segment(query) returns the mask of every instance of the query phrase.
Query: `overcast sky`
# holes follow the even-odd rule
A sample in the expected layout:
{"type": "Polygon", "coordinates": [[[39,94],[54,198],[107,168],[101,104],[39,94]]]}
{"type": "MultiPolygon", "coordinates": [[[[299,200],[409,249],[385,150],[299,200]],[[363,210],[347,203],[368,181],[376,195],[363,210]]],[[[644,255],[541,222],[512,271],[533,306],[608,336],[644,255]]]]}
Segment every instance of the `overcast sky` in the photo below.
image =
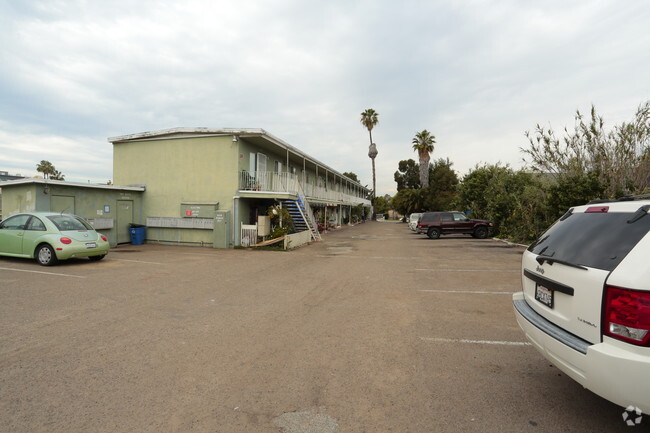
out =
{"type": "Polygon", "coordinates": [[[107,137],[176,127],[261,128],[336,169],[358,173],[363,184],[372,184],[368,133],[360,123],[360,112],[371,107],[379,113],[379,125],[372,131],[379,153],[376,160],[378,194],[395,194],[394,176],[399,160],[417,157],[410,144],[415,133],[427,128],[437,139],[432,158],[449,158],[461,177],[477,164],[502,162],[517,168],[522,165],[520,148],[527,145],[524,133],[541,123],[560,131],[566,126],[572,127],[575,110],[588,111],[593,103],[609,126],[631,119],[639,104],[650,99],[650,5],[647,0],[605,1],[432,1],[276,0],[200,1],[0,0],[0,170],[34,177],[38,161],[49,160],[72,181],[105,182],[112,178],[112,147],[107,137]]]}

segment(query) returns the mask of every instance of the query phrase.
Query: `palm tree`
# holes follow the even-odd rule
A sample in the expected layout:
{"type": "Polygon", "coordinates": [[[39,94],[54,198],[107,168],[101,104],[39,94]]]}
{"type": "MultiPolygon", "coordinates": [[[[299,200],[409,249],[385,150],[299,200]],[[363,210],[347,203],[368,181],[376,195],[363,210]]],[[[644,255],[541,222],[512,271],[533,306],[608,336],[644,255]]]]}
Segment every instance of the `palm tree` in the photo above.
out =
{"type": "Polygon", "coordinates": [[[431,135],[426,129],[416,134],[412,141],[413,145],[413,150],[417,151],[419,156],[419,170],[421,187],[426,189],[429,185],[429,171],[430,153],[434,151],[435,136],[431,135]]]}
{"type": "Polygon", "coordinates": [[[51,175],[55,174],[56,171],[54,167],[51,162],[44,160],[43,160],[38,164],[37,165],[37,171],[43,173],[44,179],[48,179],[51,175]]]}
{"type": "Polygon", "coordinates": [[[362,125],[368,129],[370,139],[370,143],[368,156],[372,159],[373,188],[371,202],[374,207],[374,199],[376,196],[376,184],[375,163],[375,159],[378,153],[376,146],[373,142],[372,137],[372,130],[378,123],[378,113],[373,109],[369,108],[362,112],[360,121],[362,125]]]}
{"type": "Polygon", "coordinates": [[[59,171],[55,169],[54,171],[55,172],[50,175],[50,179],[55,180],[61,180],[61,181],[65,180],[64,175],[64,174],[59,171]]]}

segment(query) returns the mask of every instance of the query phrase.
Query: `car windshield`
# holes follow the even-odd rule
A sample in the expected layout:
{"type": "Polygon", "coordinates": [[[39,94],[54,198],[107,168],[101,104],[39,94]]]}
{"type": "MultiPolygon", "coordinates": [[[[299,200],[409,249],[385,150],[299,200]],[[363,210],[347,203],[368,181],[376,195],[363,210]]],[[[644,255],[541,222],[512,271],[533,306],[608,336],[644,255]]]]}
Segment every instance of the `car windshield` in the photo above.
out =
{"type": "Polygon", "coordinates": [[[81,218],[75,217],[68,215],[56,215],[52,216],[48,216],[48,219],[54,223],[57,228],[61,231],[91,230],[93,230],[91,226],[81,218]]]}
{"type": "Polygon", "coordinates": [[[633,213],[575,213],[563,220],[559,220],[537,241],[527,249],[535,254],[574,264],[611,271],[615,268],[634,247],[650,231],[650,216],[646,216],[632,222],[633,213]]]}

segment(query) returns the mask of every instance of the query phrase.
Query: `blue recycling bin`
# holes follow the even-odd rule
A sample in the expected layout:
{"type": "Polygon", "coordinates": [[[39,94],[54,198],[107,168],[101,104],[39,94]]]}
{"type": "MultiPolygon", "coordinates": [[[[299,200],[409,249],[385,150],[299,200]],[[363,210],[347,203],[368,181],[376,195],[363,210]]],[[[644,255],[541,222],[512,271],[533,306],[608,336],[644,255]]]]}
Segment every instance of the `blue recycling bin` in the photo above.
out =
{"type": "Polygon", "coordinates": [[[131,224],[129,229],[131,240],[131,245],[142,245],[146,237],[146,226],[135,224],[131,224]]]}

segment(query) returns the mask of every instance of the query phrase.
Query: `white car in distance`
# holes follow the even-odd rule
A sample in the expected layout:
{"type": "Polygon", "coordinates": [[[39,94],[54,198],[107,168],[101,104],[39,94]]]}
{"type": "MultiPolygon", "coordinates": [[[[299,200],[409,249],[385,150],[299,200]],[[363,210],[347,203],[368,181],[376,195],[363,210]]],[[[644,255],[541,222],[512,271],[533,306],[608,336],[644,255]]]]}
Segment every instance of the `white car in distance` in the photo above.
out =
{"type": "Polygon", "coordinates": [[[422,213],[414,213],[410,214],[409,219],[408,226],[410,230],[418,232],[417,231],[417,225],[421,217],[422,213]]]}

